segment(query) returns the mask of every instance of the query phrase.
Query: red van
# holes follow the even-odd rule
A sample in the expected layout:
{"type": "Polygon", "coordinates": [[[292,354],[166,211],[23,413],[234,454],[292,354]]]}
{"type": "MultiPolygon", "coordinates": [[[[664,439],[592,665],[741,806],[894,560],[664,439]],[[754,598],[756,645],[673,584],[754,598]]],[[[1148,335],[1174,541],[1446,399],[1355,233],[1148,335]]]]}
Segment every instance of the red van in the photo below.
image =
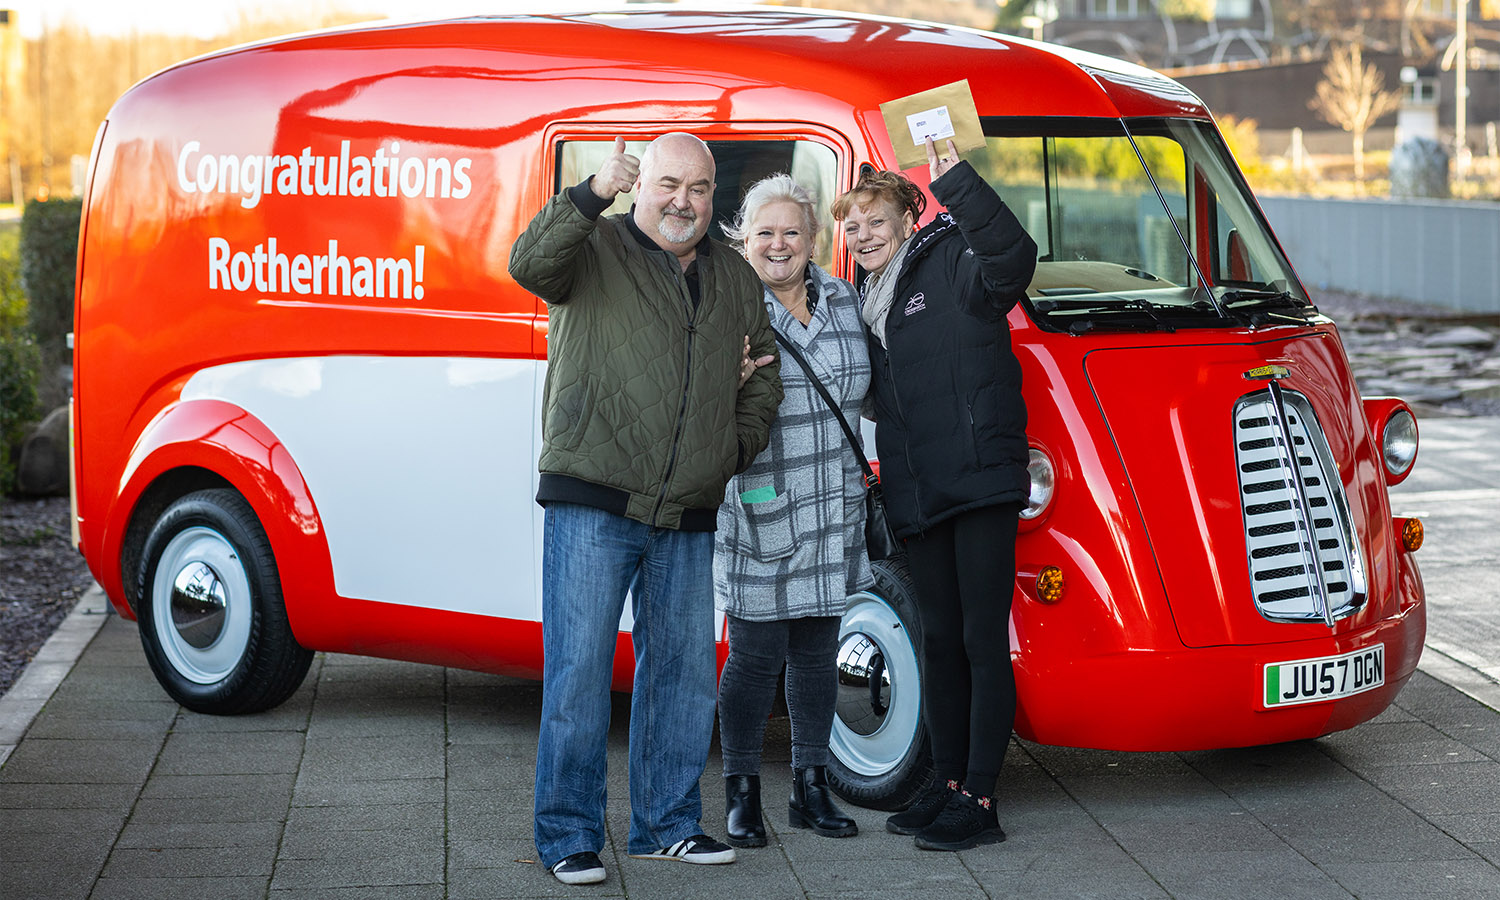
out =
{"type": "MultiPolygon", "coordinates": [[[[541,672],[538,509],[534,499],[548,310],[506,275],[510,245],[545,199],[593,171],[618,134],[637,147],[666,130],[700,134],[718,158],[717,213],[729,215],[753,179],[787,170],[826,202],[853,184],[862,166],[895,167],[880,102],[967,78],[988,144],[968,156],[1018,214],[1041,248],[1034,283],[1009,318],[1030,412],[1033,490],[1020,535],[1012,633],[1022,737],[1050,744],[1137,750],[1231,747],[1314,737],[1366,721],[1386,708],[1415,669],[1426,631],[1417,521],[1393,518],[1386,489],[1408,475],[1416,455],[1416,420],[1400,399],[1359,397],[1337,330],[1299,281],[1201,101],[1168,78],[1115,60],[996,34],[904,21],[802,11],[700,12],[676,10],[477,18],[332,30],[227,50],[158,72],[121,97],[98,133],[88,189],[77,278],[74,480],[79,546],[119,613],[138,620],[146,655],[168,694],[192,710],[233,714],[271,708],[298,688],[314,651],[355,653],[535,677],[541,672]]],[[[869,805],[896,805],[926,776],[911,602],[901,570],[882,568],[879,590],[850,597],[843,631],[834,775],[845,794],[869,805]]],[[[819,237],[820,263],[848,278],[857,271],[831,226],[819,237]]],[[[629,687],[629,649],[618,656],[616,686],[629,687]]]]}

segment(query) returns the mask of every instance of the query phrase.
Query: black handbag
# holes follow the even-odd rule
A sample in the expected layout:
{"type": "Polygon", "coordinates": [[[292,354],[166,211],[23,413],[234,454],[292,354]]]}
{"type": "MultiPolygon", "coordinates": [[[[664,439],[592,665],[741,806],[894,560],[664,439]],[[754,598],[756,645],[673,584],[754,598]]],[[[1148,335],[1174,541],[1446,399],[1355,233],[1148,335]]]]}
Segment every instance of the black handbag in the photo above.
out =
{"type": "Polygon", "coordinates": [[[777,330],[775,339],[797,362],[842,426],[845,436],[864,472],[867,489],[865,534],[869,559],[873,561],[890,560],[905,553],[904,542],[897,538],[888,520],[878,477],[860,449],[859,442],[839,407],[798,349],[777,330]]]}

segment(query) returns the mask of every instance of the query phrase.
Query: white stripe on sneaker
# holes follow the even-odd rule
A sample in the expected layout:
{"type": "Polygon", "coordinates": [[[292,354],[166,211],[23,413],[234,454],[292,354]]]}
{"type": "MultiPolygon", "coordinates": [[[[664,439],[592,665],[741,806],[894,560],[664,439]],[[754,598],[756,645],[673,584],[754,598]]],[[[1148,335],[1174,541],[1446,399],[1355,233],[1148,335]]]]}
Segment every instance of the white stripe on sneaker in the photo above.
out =
{"type": "Polygon", "coordinates": [[[641,854],[628,854],[634,858],[675,860],[695,864],[725,864],[734,862],[736,858],[735,850],[705,835],[695,835],[653,852],[641,854]]]}

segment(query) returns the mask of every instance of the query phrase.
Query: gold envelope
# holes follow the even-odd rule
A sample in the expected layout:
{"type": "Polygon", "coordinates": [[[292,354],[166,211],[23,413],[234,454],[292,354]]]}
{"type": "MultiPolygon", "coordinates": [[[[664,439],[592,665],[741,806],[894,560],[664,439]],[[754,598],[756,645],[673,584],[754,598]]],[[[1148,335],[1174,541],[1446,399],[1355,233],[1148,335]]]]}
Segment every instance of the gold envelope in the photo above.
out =
{"type": "Polygon", "coordinates": [[[933,134],[940,155],[946,154],[946,142],[949,132],[959,152],[981,148],[985,143],[975,104],[966,79],[883,103],[880,107],[900,169],[907,169],[926,164],[925,134],[933,134]]]}

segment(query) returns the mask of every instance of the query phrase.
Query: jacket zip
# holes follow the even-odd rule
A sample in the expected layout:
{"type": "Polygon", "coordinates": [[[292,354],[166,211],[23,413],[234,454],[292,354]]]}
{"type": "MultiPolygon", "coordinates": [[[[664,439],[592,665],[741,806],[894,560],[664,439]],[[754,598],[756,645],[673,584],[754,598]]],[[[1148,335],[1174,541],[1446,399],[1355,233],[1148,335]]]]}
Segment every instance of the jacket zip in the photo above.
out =
{"type": "MultiPolygon", "coordinates": [[[[696,335],[696,310],[692,309],[691,297],[679,264],[674,257],[670,264],[677,268],[678,282],[688,319],[686,326],[688,332],[682,396],[670,451],[659,494],[651,516],[653,527],[659,527],[659,517],[666,501],[671,477],[675,470],[675,464],[685,423],[692,378],[693,341],[696,335]]],[[[703,274],[700,272],[700,294],[704,293],[702,286],[703,274]]],[[[700,298],[700,309],[703,302],[700,298]]]]}
{"type": "MultiPolygon", "coordinates": [[[[885,350],[884,376],[889,384],[898,416],[901,420],[904,446],[904,458],[911,480],[916,509],[916,520],[919,532],[925,531],[925,522],[920,495],[920,483],[912,465],[912,455],[910,449],[910,429],[905,418],[890,359],[891,355],[889,346],[885,350]]],[[[888,340],[891,335],[891,330],[888,326],[887,332],[888,340]]]]}

